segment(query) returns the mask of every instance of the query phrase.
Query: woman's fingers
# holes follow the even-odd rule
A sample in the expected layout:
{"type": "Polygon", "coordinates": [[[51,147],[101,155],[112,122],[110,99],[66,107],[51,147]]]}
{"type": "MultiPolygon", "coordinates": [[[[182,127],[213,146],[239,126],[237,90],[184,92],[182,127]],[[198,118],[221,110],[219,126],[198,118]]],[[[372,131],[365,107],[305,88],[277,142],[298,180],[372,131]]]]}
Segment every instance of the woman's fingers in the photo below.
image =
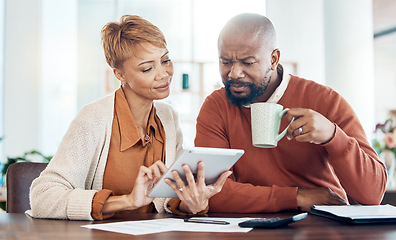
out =
{"type": "Polygon", "coordinates": [[[152,165],[150,167],[153,171],[155,176],[158,177],[163,176],[161,175],[167,171],[167,168],[162,161],[159,160],[157,161],[152,165]]]}
{"type": "Polygon", "coordinates": [[[197,183],[198,187],[202,187],[201,188],[205,187],[205,165],[203,161],[199,161],[201,162],[198,162],[198,166],[197,179],[197,183]]]}
{"type": "Polygon", "coordinates": [[[154,163],[159,169],[162,174],[166,172],[168,169],[165,165],[161,160],[159,160],[154,163]]]}
{"type": "Polygon", "coordinates": [[[213,184],[214,189],[216,192],[216,193],[220,192],[223,186],[228,178],[232,173],[232,171],[227,171],[223,173],[222,173],[219,178],[216,182],[217,183],[213,184]]]}
{"type": "Polygon", "coordinates": [[[151,180],[153,177],[152,171],[151,169],[144,166],[141,166],[138,173],[138,177],[142,177],[146,176],[151,180]]]}
{"type": "Polygon", "coordinates": [[[162,177],[160,176],[162,175],[158,166],[154,164],[155,165],[153,165],[149,168],[152,170],[154,177],[158,179],[158,178],[162,177]]]}
{"type": "Polygon", "coordinates": [[[194,194],[198,194],[197,188],[194,175],[193,174],[189,166],[185,164],[182,167],[186,177],[187,183],[189,190],[190,193],[194,194]]]}
{"type": "Polygon", "coordinates": [[[154,184],[156,183],[167,170],[167,168],[161,160],[156,161],[154,164],[149,167],[152,171],[154,184]]]}
{"type": "Polygon", "coordinates": [[[181,178],[179,174],[175,169],[173,172],[172,170],[172,175],[176,184],[178,189],[184,188],[185,187],[185,183],[184,182],[181,178]]]}
{"type": "Polygon", "coordinates": [[[232,173],[232,171],[227,171],[221,174],[218,180],[212,185],[207,186],[205,183],[205,165],[203,161],[199,161],[197,168],[197,178],[195,179],[193,173],[188,165],[183,165],[182,168],[184,173],[186,177],[186,182],[184,182],[177,171],[172,171],[173,182],[170,178],[165,179],[165,181],[175,192],[181,201],[181,206],[183,206],[183,211],[195,213],[201,211],[207,207],[209,199],[214,195],[220,192],[227,179],[232,173]]]}
{"type": "Polygon", "coordinates": [[[180,200],[182,201],[184,200],[182,191],[184,190],[184,187],[180,187],[175,184],[171,179],[167,178],[164,181],[172,188],[177,195],[180,200]]]}
{"type": "Polygon", "coordinates": [[[175,183],[171,180],[169,178],[165,178],[167,179],[164,179],[165,183],[166,183],[177,193],[178,188],[177,187],[175,183]]]}

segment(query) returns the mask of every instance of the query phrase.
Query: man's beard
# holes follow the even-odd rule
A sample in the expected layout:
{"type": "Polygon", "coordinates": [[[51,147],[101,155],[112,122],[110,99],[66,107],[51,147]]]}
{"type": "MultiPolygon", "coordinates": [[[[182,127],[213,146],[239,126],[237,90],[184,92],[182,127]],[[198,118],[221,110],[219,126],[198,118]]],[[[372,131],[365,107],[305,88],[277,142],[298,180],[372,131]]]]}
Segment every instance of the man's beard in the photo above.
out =
{"type": "Polygon", "coordinates": [[[224,83],[226,94],[227,99],[234,105],[238,106],[244,106],[252,103],[260,96],[265,92],[270,82],[271,78],[270,76],[269,80],[260,85],[257,85],[253,83],[249,82],[244,82],[239,80],[233,79],[229,80],[224,83]],[[238,97],[233,95],[230,90],[230,86],[234,84],[236,84],[240,86],[247,86],[250,90],[250,94],[244,97],[238,97]]]}

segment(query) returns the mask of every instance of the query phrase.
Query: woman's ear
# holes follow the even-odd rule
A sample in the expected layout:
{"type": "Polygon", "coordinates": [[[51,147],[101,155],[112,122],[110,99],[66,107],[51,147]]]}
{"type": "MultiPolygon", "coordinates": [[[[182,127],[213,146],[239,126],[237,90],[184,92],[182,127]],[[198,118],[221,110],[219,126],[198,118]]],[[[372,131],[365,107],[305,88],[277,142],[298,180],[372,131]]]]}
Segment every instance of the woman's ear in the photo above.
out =
{"type": "Polygon", "coordinates": [[[276,49],[272,52],[271,57],[271,69],[274,70],[275,70],[279,62],[280,56],[280,50],[278,49],[276,49]]]}
{"type": "Polygon", "coordinates": [[[121,81],[121,82],[125,82],[125,78],[123,72],[120,70],[116,68],[113,68],[113,72],[117,79],[121,81]]]}

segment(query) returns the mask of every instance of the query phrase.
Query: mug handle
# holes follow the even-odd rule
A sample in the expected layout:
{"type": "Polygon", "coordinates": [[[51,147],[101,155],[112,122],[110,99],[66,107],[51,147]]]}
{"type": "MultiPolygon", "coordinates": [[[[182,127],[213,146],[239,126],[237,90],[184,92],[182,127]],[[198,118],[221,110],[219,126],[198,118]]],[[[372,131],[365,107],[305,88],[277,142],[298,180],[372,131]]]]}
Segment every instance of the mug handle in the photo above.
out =
{"type": "MultiPolygon", "coordinates": [[[[288,128],[289,128],[290,124],[295,120],[295,117],[293,117],[291,121],[288,125],[281,133],[276,136],[276,141],[278,141],[285,136],[286,133],[288,128]]],[[[279,113],[280,120],[289,110],[289,108],[287,108],[285,109],[279,113]]]]}

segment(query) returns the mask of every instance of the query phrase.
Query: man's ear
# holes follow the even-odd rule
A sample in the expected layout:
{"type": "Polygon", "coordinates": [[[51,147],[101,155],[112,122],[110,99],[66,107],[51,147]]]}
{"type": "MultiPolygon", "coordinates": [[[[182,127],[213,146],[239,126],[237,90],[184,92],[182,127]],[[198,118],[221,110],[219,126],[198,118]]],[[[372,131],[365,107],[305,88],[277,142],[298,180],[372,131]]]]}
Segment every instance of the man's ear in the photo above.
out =
{"type": "Polygon", "coordinates": [[[271,57],[271,69],[274,70],[275,70],[279,62],[280,58],[280,50],[278,49],[276,49],[272,52],[271,57]]]}
{"type": "Polygon", "coordinates": [[[116,68],[113,68],[113,72],[117,79],[121,81],[121,82],[125,82],[125,78],[123,72],[120,70],[116,68]]]}

